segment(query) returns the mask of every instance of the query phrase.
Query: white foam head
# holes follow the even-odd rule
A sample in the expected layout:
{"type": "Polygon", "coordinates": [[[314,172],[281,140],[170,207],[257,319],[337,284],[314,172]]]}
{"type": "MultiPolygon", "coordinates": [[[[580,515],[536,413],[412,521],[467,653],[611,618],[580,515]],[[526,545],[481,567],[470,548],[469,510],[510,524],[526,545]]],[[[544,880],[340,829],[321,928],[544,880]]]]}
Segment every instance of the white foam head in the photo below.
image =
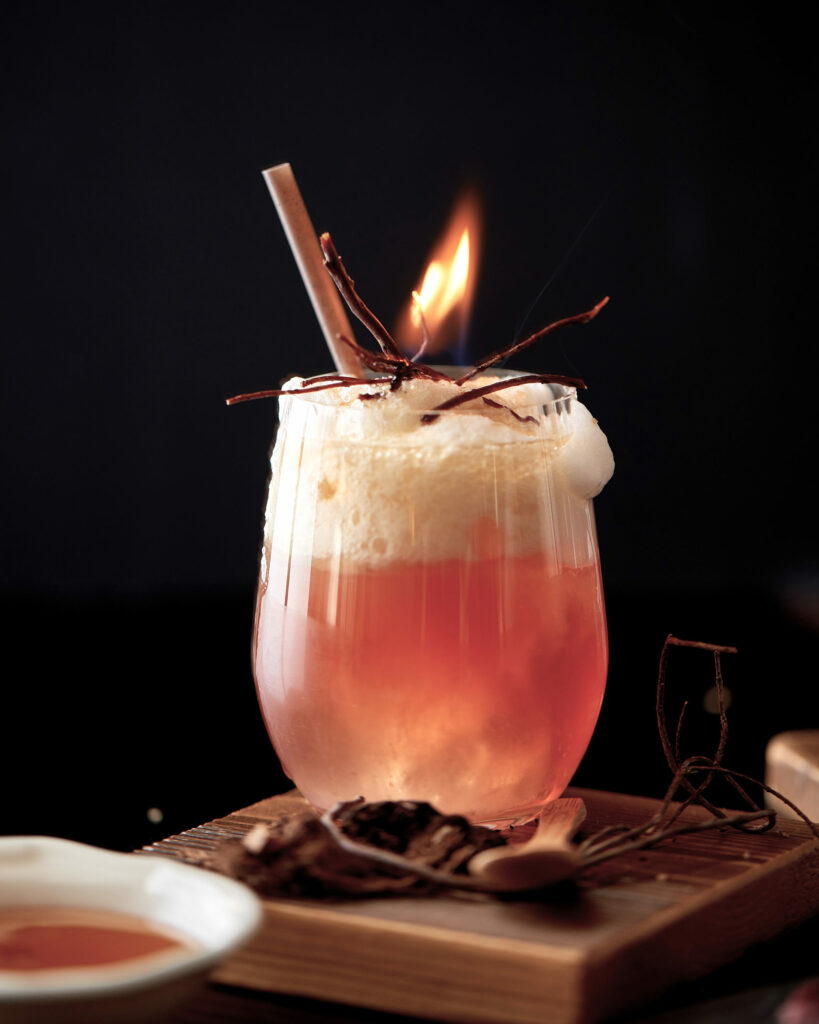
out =
{"type": "MultiPolygon", "coordinates": [[[[461,388],[449,382],[413,378],[391,393],[388,386],[372,384],[301,394],[307,382],[295,377],[286,385],[289,394],[280,398],[280,426],[271,459],[272,478],[266,516],[265,543],[280,552],[374,567],[398,561],[481,557],[487,547],[502,545],[505,554],[522,554],[543,546],[559,547],[572,515],[588,518],[587,500],[600,491],[613,472],[613,459],[605,437],[572,388],[549,384],[524,384],[487,395],[432,416],[427,415],[448,398],[498,380],[499,373],[474,378],[461,388]]],[[[583,551],[573,557],[586,561],[583,551]]]]}

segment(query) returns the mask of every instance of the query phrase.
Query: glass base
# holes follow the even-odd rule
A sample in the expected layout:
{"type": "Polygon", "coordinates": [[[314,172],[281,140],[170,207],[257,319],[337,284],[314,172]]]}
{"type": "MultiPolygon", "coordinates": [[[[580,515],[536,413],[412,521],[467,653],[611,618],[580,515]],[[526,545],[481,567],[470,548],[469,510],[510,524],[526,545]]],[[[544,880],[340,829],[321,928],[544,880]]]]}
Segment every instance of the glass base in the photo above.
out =
{"type": "Polygon", "coordinates": [[[514,809],[500,813],[496,816],[486,819],[471,821],[474,825],[497,830],[502,830],[519,827],[536,821],[543,809],[552,800],[548,800],[519,809],[514,809]]]}

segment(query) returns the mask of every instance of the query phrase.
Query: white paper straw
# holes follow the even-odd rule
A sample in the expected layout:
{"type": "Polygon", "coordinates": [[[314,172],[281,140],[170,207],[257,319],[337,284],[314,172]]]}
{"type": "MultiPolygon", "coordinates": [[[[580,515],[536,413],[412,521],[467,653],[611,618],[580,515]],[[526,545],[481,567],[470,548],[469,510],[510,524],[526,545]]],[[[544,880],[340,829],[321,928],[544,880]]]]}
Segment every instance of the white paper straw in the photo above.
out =
{"type": "Polygon", "coordinates": [[[289,163],[284,163],[267,169],[262,172],[266,182],[332,357],[338,372],[358,376],[363,372],[354,351],[338,339],[340,333],[353,340],[354,335],[342,301],[335,285],[326,270],[318,239],[289,163]]]}

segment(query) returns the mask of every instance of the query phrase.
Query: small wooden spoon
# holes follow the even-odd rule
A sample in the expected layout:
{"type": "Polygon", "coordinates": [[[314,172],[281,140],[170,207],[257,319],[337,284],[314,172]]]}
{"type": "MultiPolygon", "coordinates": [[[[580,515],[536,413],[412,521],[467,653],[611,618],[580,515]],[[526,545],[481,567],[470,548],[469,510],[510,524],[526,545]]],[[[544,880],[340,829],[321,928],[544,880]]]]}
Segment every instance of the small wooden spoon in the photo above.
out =
{"type": "Polygon", "coordinates": [[[512,844],[487,850],[477,854],[469,861],[470,874],[500,890],[509,892],[540,888],[555,884],[572,876],[580,865],[580,857],[576,848],[570,841],[587,815],[583,800],[576,798],[560,798],[546,805],[541,812],[537,829],[531,839],[518,845],[512,844]]]}

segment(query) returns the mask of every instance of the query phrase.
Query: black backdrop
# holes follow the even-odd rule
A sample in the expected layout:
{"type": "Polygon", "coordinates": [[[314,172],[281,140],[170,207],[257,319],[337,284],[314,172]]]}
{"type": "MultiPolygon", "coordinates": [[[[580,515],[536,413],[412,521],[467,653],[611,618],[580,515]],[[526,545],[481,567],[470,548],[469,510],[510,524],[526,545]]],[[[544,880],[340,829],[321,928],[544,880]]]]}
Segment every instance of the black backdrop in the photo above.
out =
{"type": "MultiPolygon", "coordinates": [[[[266,456],[276,419],[272,402],[225,409],[225,396],[328,369],[328,358],[259,170],[290,160],[318,228],[331,230],[367,301],[388,321],[398,312],[461,186],[472,181],[484,195],[485,248],[470,344],[472,356],[511,340],[538,294],[527,327],[577,312],[608,292],[613,301],[592,327],[558,336],[537,352],[538,368],[581,375],[615,453],[617,473],[596,504],[611,625],[612,668],[606,707],[579,781],[646,792],[661,791],[667,775],[655,739],[652,704],[656,660],[666,632],[741,646],[726,672],[734,697],[731,755],[737,767],[759,771],[766,738],[775,730],[817,723],[807,659],[816,659],[816,548],[809,491],[815,465],[811,393],[816,161],[812,148],[817,76],[808,29],[784,9],[756,17],[741,5],[551,3],[375,5],[176,2],[156,5],[6,4],[2,18],[3,370],[0,374],[4,497],[0,582],[8,664],[2,725],[3,831],[53,832],[126,848],[285,787],[256,711],[249,665],[249,639],[266,456]]],[[[714,728],[698,704],[709,685],[709,664],[691,655],[679,685],[693,701],[692,743],[714,728]]]]}

